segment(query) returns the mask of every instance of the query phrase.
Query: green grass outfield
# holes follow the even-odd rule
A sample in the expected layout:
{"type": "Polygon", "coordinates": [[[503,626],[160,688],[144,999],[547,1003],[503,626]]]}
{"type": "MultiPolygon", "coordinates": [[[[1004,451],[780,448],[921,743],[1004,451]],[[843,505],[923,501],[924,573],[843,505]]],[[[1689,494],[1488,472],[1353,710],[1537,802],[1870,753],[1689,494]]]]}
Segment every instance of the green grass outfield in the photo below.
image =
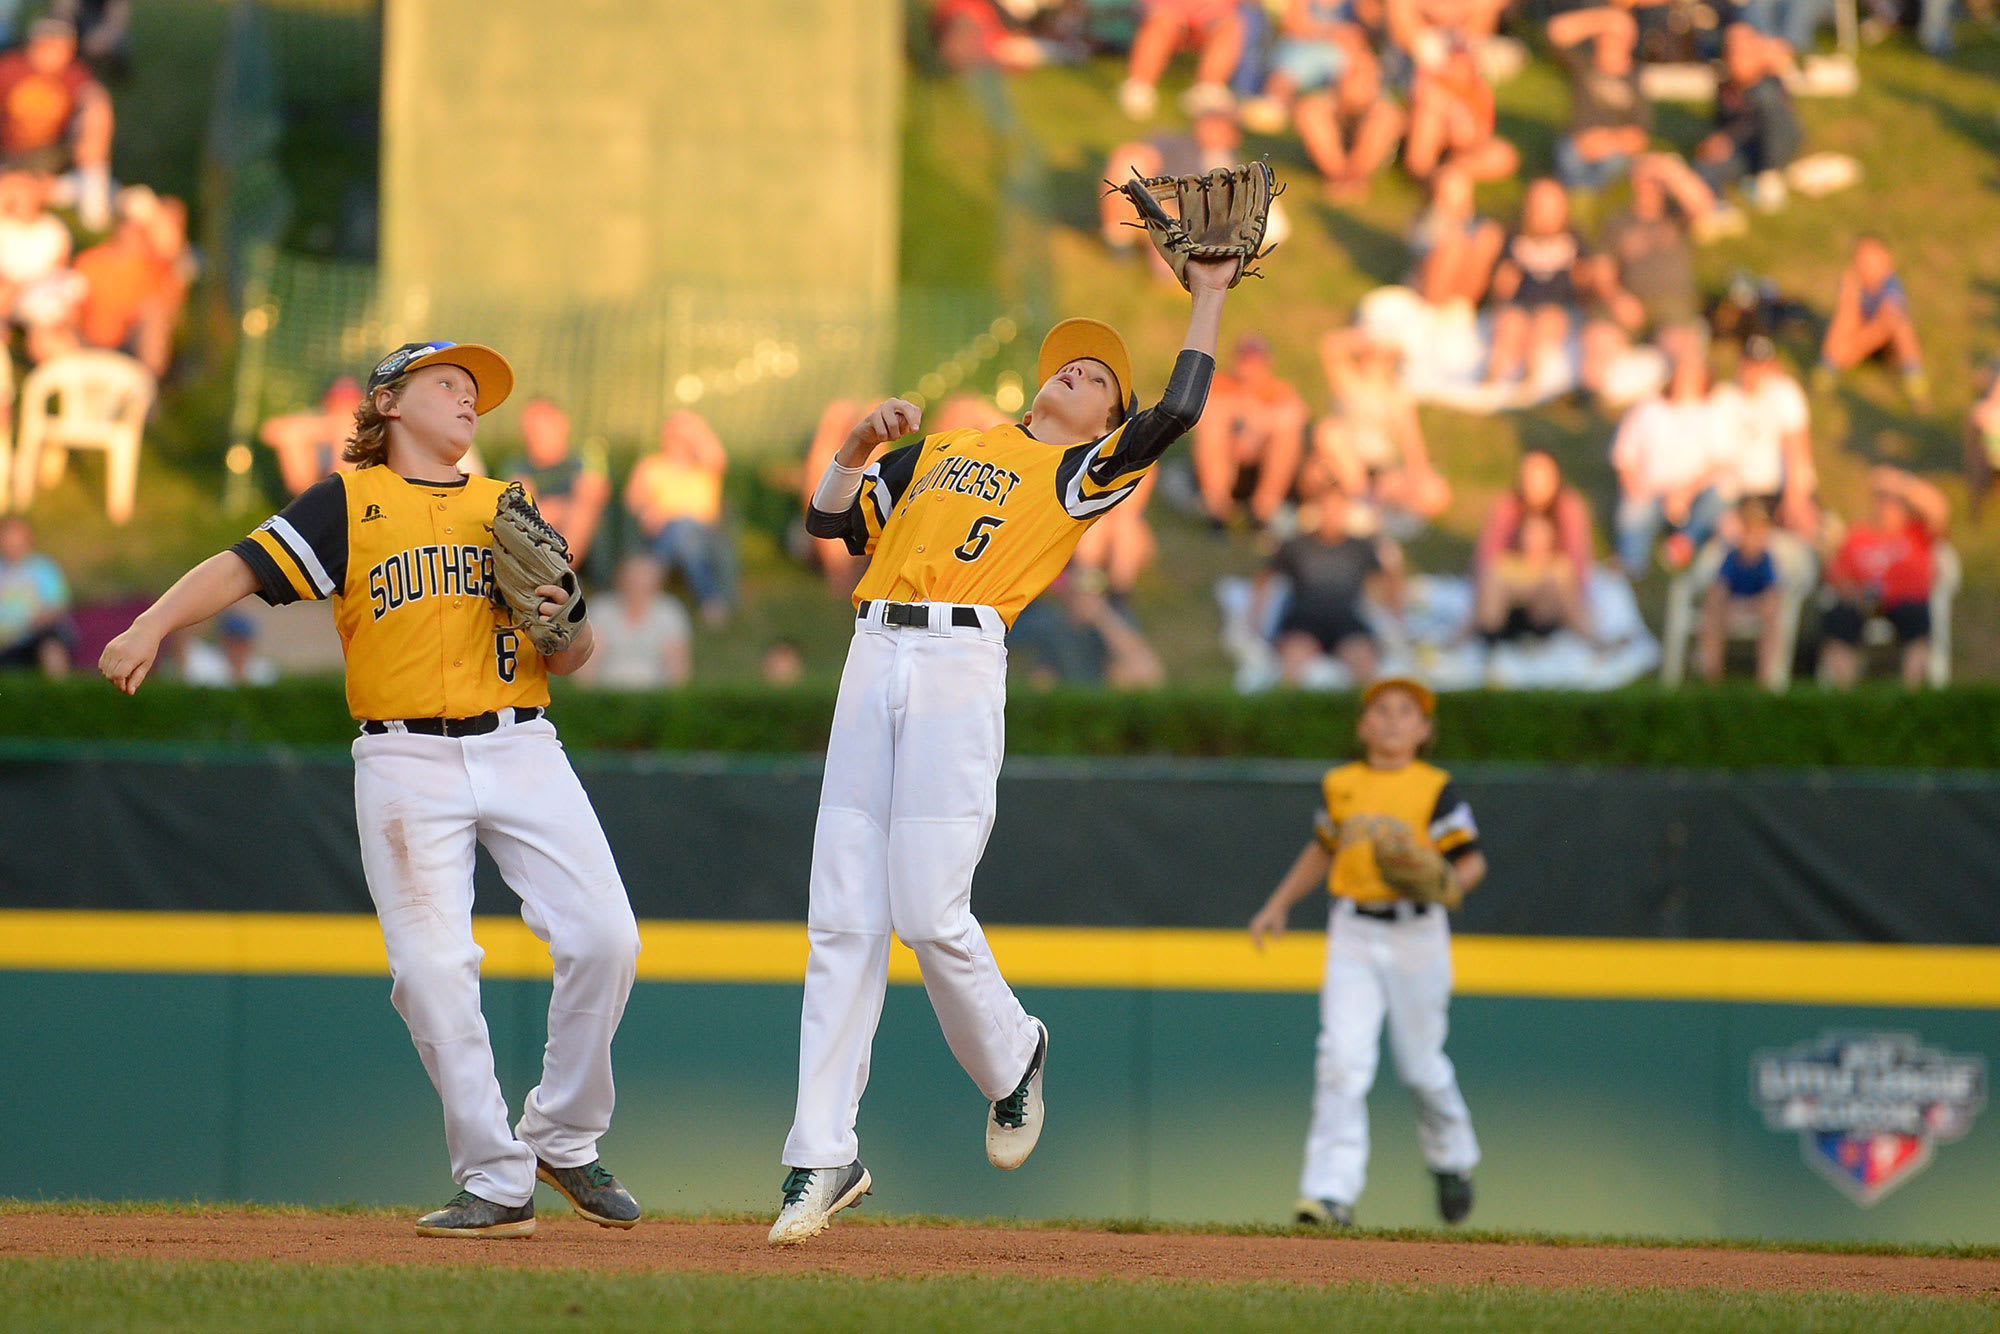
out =
{"type": "Polygon", "coordinates": [[[1871,1332],[1991,1330],[2000,1314],[1992,1304],[1925,1298],[1701,1291],[1555,1291],[1503,1286],[1449,1288],[1364,1284],[1318,1288],[1273,1284],[1208,1284],[982,1278],[862,1279],[833,1276],[741,1278],[690,1274],[633,1276],[398,1266],[292,1266],[116,1260],[0,1260],[0,1323],[11,1329],[398,1330],[614,1329],[1174,1330],[1339,1327],[1347,1331],[1589,1329],[1871,1332]]]}

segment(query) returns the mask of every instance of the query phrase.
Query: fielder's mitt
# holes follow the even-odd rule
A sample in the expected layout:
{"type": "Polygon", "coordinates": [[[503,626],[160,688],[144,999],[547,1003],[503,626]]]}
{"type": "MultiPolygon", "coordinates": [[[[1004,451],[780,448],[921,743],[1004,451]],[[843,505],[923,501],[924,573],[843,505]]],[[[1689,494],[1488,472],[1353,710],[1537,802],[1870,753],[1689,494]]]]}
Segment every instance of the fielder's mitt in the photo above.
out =
{"type": "Polygon", "coordinates": [[[1188,285],[1187,262],[1235,259],[1239,266],[1229,285],[1233,287],[1265,252],[1264,240],[1271,201],[1283,188],[1276,186],[1269,165],[1261,160],[1226,169],[1219,168],[1204,175],[1139,177],[1135,172],[1131,180],[1113,187],[1128,196],[1151,240],[1186,289],[1188,285]],[[1172,213],[1161,205],[1173,200],[1172,213]]]}
{"type": "Polygon", "coordinates": [[[586,616],[580,584],[572,568],[566,541],[541,515],[518,482],[510,484],[500,496],[491,529],[493,537],[493,572],[492,599],[495,606],[513,615],[512,628],[523,630],[539,652],[552,655],[569,646],[586,616]],[[563,588],[567,596],[553,616],[542,616],[540,586],[563,588]]]}
{"type": "Polygon", "coordinates": [[[1381,815],[1354,816],[1341,824],[1340,842],[1367,841],[1372,847],[1377,869],[1384,883],[1400,896],[1421,904],[1440,903],[1454,907],[1457,896],[1456,882],[1443,856],[1403,820],[1381,815]]]}

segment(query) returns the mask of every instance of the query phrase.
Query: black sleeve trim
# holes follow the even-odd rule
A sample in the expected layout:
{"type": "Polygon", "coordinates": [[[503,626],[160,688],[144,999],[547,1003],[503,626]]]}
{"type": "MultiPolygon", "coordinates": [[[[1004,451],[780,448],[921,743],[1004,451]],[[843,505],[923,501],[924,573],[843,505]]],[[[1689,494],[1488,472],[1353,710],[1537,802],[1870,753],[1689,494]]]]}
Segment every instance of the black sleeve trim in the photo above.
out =
{"type": "Polygon", "coordinates": [[[856,516],[853,508],[836,514],[821,510],[809,504],[805,521],[806,530],[812,537],[834,539],[847,538],[850,533],[850,524],[856,516]]]}
{"type": "Polygon", "coordinates": [[[1446,861],[1453,864],[1457,864],[1469,855],[1483,851],[1477,837],[1455,846],[1442,854],[1446,861]]]}
{"type": "Polygon", "coordinates": [[[267,605],[276,606],[288,605],[299,600],[296,592],[291,583],[261,545],[251,538],[244,538],[228,549],[247,563],[259,581],[258,595],[267,605]]]}
{"type": "Polygon", "coordinates": [[[1172,376],[1159,403],[1134,415],[1108,436],[1069,448],[1056,473],[1057,494],[1072,517],[1086,521],[1107,511],[1128,496],[1135,481],[1119,487],[1118,483],[1151,465],[1196,424],[1205,405],[1215,365],[1212,356],[1185,348],[1177,359],[1172,376]]]}
{"type": "Polygon", "coordinates": [[[344,589],[348,562],[348,512],[343,475],[337,472],[311,485],[281,511],[281,515],[310,547],[313,555],[318,559],[332,585],[331,594],[338,594],[344,589]]]}

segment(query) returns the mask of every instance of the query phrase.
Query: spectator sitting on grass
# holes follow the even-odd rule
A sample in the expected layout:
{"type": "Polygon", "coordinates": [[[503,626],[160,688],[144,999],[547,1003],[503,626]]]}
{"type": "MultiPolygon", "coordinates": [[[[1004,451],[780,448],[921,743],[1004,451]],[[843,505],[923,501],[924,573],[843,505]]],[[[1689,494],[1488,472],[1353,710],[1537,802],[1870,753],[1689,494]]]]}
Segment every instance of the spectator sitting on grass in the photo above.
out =
{"type": "Polygon", "coordinates": [[[519,419],[525,454],[509,473],[509,480],[521,481],[545,519],[563,536],[569,547],[572,565],[581,569],[588,557],[612,490],[608,460],[601,445],[593,441],[579,453],[572,448],[570,418],[546,397],[534,397],[523,406],[519,419]]]}
{"type": "Polygon", "coordinates": [[[363,402],[362,388],[352,376],[342,375],[331,382],[324,391],[318,411],[291,414],[269,419],[259,429],[259,440],[274,451],[287,492],[296,496],[327,475],[352,468],[341,456],[355,429],[355,414],[363,402]]]}
{"type": "Polygon", "coordinates": [[[1075,546],[1069,569],[1078,574],[1089,573],[1114,611],[1129,621],[1133,620],[1131,599],[1139,577],[1152,562],[1157,552],[1157,539],[1145,515],[1157,481],[1158,469],[1149,469],[1130,497],[1088,528],[1075,546]]]}
{"type": "Polygon", "coordinates": [[[1545,522],[1553,538],[1553,552],[1561,558],[1561,563],[1549,562],[1549,568],[1561,576],[1561,587],[1543,594],[1543,606],[1584,608],[1586,577],[1593,561],[1594,541],[1588,503],[1579,491],[1565,483],[1555,458],[1543,450],[1530,450],[1521,457],[1513,488],[1491,502],[1475,546],[1472,569],[1476,608],[1498,608],[1497,616],[1476,616],[1478,630],[1504,625],[1521,583],[1519,567],[1503,567],[1503,562],[1526,548],[1522,532],[1531,519],[1545,522]]]}
{"type": "Polygon", "coordinates": [[[1924,684],[1932,622],[1929,600],[1935,575],[1933,546],[1944,535],[1949,517],[1948,501],[1936,487],[1901,469],[1878,466],[1870,471],[1873,511],[1869,522],[1851,526],[1826,571],[1826,581],[1836,600],[1822,614],[1823,653],[1829,684],[1842,690],[1853,685],[1860,671],[1862,631],[1868,619],[1879,616],[1889,622],[1901,647],[1901,680],[1912,690],[1924,684]]]}
{"type": "Polygon", "coordinates": [[[1549,367],[1565,355],[1585,255],[1582,240],[1570,223],[1568,196],[1559,181],[1543,177],[1530,183],[1523,203],[1521,227],[1507,239],[1495,269],[1490,293],[1495,302],[1491,348],[1484,378],[1490,384],[1509,383],[1525,372],[1529,385],[1541,383],[1549,367]]]}
{"type": "Polygon", "coordinates": [[[1119,689],[1151,689],[1164,684],[1165,673],[1156,653],[1136,626],[1109,603],[1101,573],[1070,567],[1022,613],[1008,639],[1024,655],[1031,681],[1043,689],[1058,685],[1101,685],[1119,689]]]}
{"type": "Polygon", "coordinates": [[[1318,497],[1314,528],[1282,544],[1253,582],[1251,624],[1265,625],[1282,579],[1288,587],[1274,637],[1281,682],[1292,686],[1307,682],[1320,658],[1332,656],[1361,684],[1375,676],[1380,659],[1375,635],[1362,611],[1367,597],[1398,615],[1402,608],[1404,564],[1399,546],[1385,537],[1360,535],[1356,530],[1372,527],[1372,516],[1354,506],[1338,486],[1328,484],[1318,497]]]}
{"type": "Polygon", "coordinates": [[[664,567],[680,571],[709,626],[725,624],[729,611],[722,515],[722,490],[727,461],[724,446],[708,423],[693,411],[683,410],[671,414],[662,427],[658,449],[639,461],[627,483],[625,503],[636,519],[641,535],[664,567]]]}
{"type": "Polygon", "coordinates": [[[73,662],[75,633],[69,618],[70,592],[59,566],[52,558],[34,550],[32,529],[24,515],[0,515],[0,670],[37,670],[54,679],[66,676],[73,662]]]}
{"type": "Polygon", "coordinates": [[[1557,140],[1555,151],[1556,173],[1566,187],[1599,192],[1626,173],[1635,158],[1645,151],[1650,137],[1651,107],[1640,88],[1636,58],[1638,24],[1628,9],[1607,5],[1559,13],[1549,20],[1548,37],[1570,68],[1571,111],[1568,131],[1557,140]]]}
{"type": "Polygon", "coordinates": [[[145,186],[133,186],[118,192],[118,227],[111,238],[83,252],[75,261],[75,272],[83,281],[83,298],[77,312],[77,335],[84,346],[122,351],[137,358],[157,379],[165,376],[171,364],[174,332],[192,275],[185,234],[186,208],[178,199],[159,197],[145,186]]]}
{"type": "Polygon", "coordinates": [[[685,685],[691,673],[691,624],[684,606],[664,590],[662,566],[652,556],[640,553],[626,557],[619,565],[609,608],[599,606],[592,618],[598,648],[577,675],[581,683],[604,689],[642,690],[685,685]]]}
{"type": "Polygon", "coordinates": [[[1716,89],[1715,130],[1697,146],[1694,167],[1719,198],[1730,185],[1749,178],[1755,205],[1767,213],[1783,206],[1787,194],[1782,172],[1799,152],[1804,137],[1782,76],[1791,66],[1791,50],[1781,40],[1764,36],[1744,22],[1731,24],[1725,31],[1721,78],[1716,89]]]}
{"type": "Polygon", "coordinates": [[[1193,433],[1192,461],[1203,504],[1212,524],[1220,531],[1237,515],[1239,502],[1247,500],[1251,521],[1261,527],[1269,524],[1282,504],[1292,496],[1304,448],[1307,409],[1298,391],[1274,373],[1270,344],[1252,333],[1237,339],[1229,367],[1215,372],[1206,407],[1193,433]]]}
{"type": "Polygon", "coordinates": [[[1705,349],[1699,329],[1675,325],[1661,339],[1673,367],[1664,393],[1637,403],[1621,419],[1610,455],[1620,481],[1615,527],[1618,555],[1627,577],[1637,582],[1648,571],[1655,541],[1667,529],[1666,562],[1671,569],[1682,570],[1713,533],[1724,506],[1717,486],[1723,449],[1718,439],[1718,415],[1710,398],[1705,349]]]}
{"type": "Polygon", "coordinates": [[[1480,71],[1470,46],[1463,40],[1430,29],[1410,52],[1416,69],[1411,91],[1409,129],[1403,157],[1405,168],[1420,181],[1427,181],[1441,167],[1454,166],[1476,182],[1494,182],[1512,176],[1519,167],[1519,154],[1511,144],[1498,136],[1494,95],[1480,71]]]}
{"type": "Polygon", "coordinates": [[[1985,391],[1969,411],[1964,434],[1964,456],[1969,508],[1974,522],[1978,520],[2000,464],[2000,365],[1988,368],[1988,381],[1985,391]]]}
{"type": "Polygon", "coordinates": [[[1493,555],[1475,586],[1474,626],[1489,645],[1520,639],[1545,639],[1564,629],[1589,640],[1593,638],[1587,607],[1583,597],[1584,575],[1561,545],[1557,526],[1546,512],[1526,511],[1516,528],[1514,544],[1493,555]]]}
{"type": "Polygon", "coordinates": [[[1776,563],[1771,551],[1773,528],[1771,510],[1764,499],[1752,497],[1738,503],[1734,537],[1729,544],[1715,579],[1704,595],[1698,641],[1698,659],[1701,676],[1709,682],[1719,681],[1723,674],[1726,637],[1732,618],[1754,617],[1758,625],[1757,674],[1759,681],[1779,680],[1779,602],[1782,595],[1776,563]]]}
{"type": "Polygon", "coordinates": [[[1718,386],[1712,396],[1719,412],[1729,473],[1727,489],[1736,496],[1760,501],[1768,517],[1787,529],[1810,539],[1818,530],[1817,471],[1811,445],[1809,405],[1802,387],[1782,369],[1774,342],[1763,334],[1753,334],[1744,341],[1735,382],[1718,386]]]}
{"type": "Polygon", "coordinates": [[[1928,407],[1929,393],[1920,346],[1907,294],[1897,273],[1894,258],[1882,238],[1871,233],[1857,239],[1851,261],[1841,274],[1834,310],[1825,335],[1814,376],[1817,387],[1830,388],[1839,375],[1874,357],[1893,358],[1911,402],[1921,410],[1928,407]]]}
{"type": "Polygon", "coordinates": [[[1350,0],[1289,0],[1264,97],[1243,109],[1246,124],[1271,133],[1280,128],[1288,111],[1308,156],[1321,175],[1328,197],[1348,202],[1365,195],[1372,175],[1391,158],[1404,130],[1404,113],[1383,94],[1380,66],[1350,0]],[[1343,143],[1343,121],[1352,127],[1352,143],[1343,143]]]}
{"type": "Polygon", "coordinates": [[[1478,216],[1472,181],[1464,172],[1448,167],[1437,170],[1430,180],[1430,205],[1415,219],[1408,236],[1413,265],[1406,281],[1431,307],[1456,309],[1468,319],[1487,293],[1494,267],[1507,237],[1499,223],[1478,216]]]}
{"type": "Polygon", "coordinates": [[[1328,477],[1347,495],[1385,511],[1431,520],[1450,504],[1451,488],[1431,463],[1413,395],[1403,383],[1399,371],[1400,349],[1358,327],[1331,331],[1320,340],[1320,353],[1330,395],[1330,413],[1314,427],[1313,437],[1315,469],[1305,474],[1311,478],[1328,477]]]}
{"type": "Polygon", "coordinates": [[[1190,115],[1216,110],[1233,110],[1234,100],[1226,84],[1243,55],[1244,25],[1235,0],[1139,0],[1140,21],[1131,46],[1127,77],[1118,90],[1120,106],[1132,121],[1150,121],[1157,109],[1157,86],[1175,52],[1186,45],[1197,49],[1195,80],[1183,102],[1190,115]]]}
{"type": "Polygon", "coordinates": [[[56,175],[74,167],[74,177],[66,187],[86,231],[106,231],[111,221],[110,167],[114,120],[110,97],[77,56],[76,28],[60,19],[43,18],[30,25],[24,47],[0,56],[0,156],[8,165],[56,175]]]}
{"type": "Polygon", "coordinates": [[[12,322],[25,328],[28,359],[36,365],[76,346],[74,322],[83,283],[70,268],[71,240],[68,228],[45,207],[48,194],[47,179],[23,170],[0,171],[0,307],[12,322]]]}
{"type": "Polygon", "coordinates": [[[181,653],[181,676],[186,684],[203,687],[222,688],[271,685],[279,679],[279,671],[275,662],[256,651],[256,625],[249,617],[231,610],[218,618],[215,640],[189,638],[184,642],[181,653]]]}
{"type": "Polygon", "coordinates": [[[867,406],[855,399],[835,398],[824,409],[807,448],[805,461],[799,476],[801,519],[794,533],[793,555],[819,568],[831,593],[843,600],[849,597],[868,566],[868,556],[850,553],[844,539],[813,537],[803,527],[803,516],[809,508],[815,479],[821,477],[850,430],[868,411],[867,406]]]}

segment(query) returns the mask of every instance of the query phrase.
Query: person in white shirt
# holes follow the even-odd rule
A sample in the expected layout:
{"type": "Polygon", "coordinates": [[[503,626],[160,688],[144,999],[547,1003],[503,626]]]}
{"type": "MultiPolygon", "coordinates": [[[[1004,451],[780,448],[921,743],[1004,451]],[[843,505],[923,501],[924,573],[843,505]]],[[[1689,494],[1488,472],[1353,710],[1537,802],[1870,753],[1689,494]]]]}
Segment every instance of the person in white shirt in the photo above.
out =
{"type": "Polygon", "coordinates": [[[1665,554],[1670,567],[1682,568],[1713,532],[1725,506],[1717,485],[1726,453],[1721,416],[1710,397],[1705,352],[1697,338],[1670,330],[1660,341],[1673,360],[1673,372],[1663,394],[1634,405],[1620,423],[1610,455],[1619,478],[1620,495],[1615,518],[1615,538],[1619,561],[1630,579],[1643,577],[1662,529],[1670,530],[1665,554]]]}
{"type": "Polygon", "coordinates": [[[691,621],[682,603],[664,591],[664,569],[654,557],[642,553],[627,557],[618,568],[612,608],[593,618],[597,642],[596,653],[578,674],[579,681],[600,689],[651,689],[684,685],[691,674],[691,621]]]}
{"type": "Polygon", "coordinates": [[[38,363],[76,344],[66,329],[85,292],[82,280],[71,268],[72,242],[68,228],[46,208],[48,183],[32,172],[17,169],[0,173],[0,313],[26,329],[29,360],[38,363]]]}
{"type": "Polygon", "coordinates": [[[219,618],[217,638],[213,641],[196,638],[184,642],[181,659],[182,678],[185,684],[216,688],[271,685],[279,678],[279,671],[274,661],[256,650],[256,630],[254,622],[240,612],[228,612],[219,618]]]}
{"type": "Polygon", "coordinates": [[[1727,498],[1763,500],[1780,527],[1810,538],[1818,529],[1817,474],[1811,446],[1809,405],[1800,383],[1784,371],[1772,339],[1758,333],[1745,339],[1736,381],[1718,386],[1713,397],[1722,416],[1728,454],[1727,498]]]}

